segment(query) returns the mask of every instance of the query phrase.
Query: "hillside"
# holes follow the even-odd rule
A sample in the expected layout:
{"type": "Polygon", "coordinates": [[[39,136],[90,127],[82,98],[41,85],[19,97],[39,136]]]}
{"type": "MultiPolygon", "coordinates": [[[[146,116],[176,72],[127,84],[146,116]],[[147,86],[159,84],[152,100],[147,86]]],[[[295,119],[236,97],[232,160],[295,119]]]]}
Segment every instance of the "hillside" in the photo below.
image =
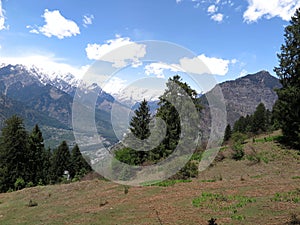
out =
{"type": "Polygon", "coordinates": [[[10,225],[21,224],[103,224],[185,224],[189,225],[198,224],[208,224],[207,221],[212,217],[216,218],[219,225],[230,224],[255,224],[282,225],[291,220],[291,214],[300,217],[300,176],[299,172],[300,156],[299,152],[292,150],[284,149],[275,141],[278,133],[257,137],[254,144],[250,139],[244,147],[247,156],[244,160],[236,161],[229,158],[230,150],[226,147],[221,151],[225,158],[221,161],[215,162],[197,178],[187,183],[179,183],[165,187],[158,186],[136,187],[130,187],[128,194],[124,194],[124,186],[98,179],[67,184],[30,188],[11,193],[0,194],[0,224],[10,225]],[[254,152],[262,159],[258,162],[250,157],[254,152]],[[34,207],[27,207],[30,200],[38,205],[34,207]]]}
{"type": "MultiPolygon", "coordinates": [[[[254,74],[250,74],[246,76],[231,81],[227,81],[219,84],[223,94],[226,106],[227,112],[228,123],[232,125],[240,116],[244,116],[252,114],[256,108],[259,103],[264,103],[267,109],[272,110],[272,108],[277,99],[277,95],[274,89],[282,87],[279,80],[271,75],[266,71],[261,71],[254,74]]],[[[207,106],[207,102],[205,100],[205,94],[201,98],[205,105],[205,108],[203,114],[205,118],[209,114],[207,106]]],[[[214,91],[214,89],[207,93],[208,94],[214,91]]]]}
{"type": "MultiPolygon", "coordinates": [[[[52,74],[52,79],[49,74],[45,74],[35,67],[31,68],[21,65],[5,65],[0,68],[0,117],[2,122],[0,128],[2,128],[4,120],[15,114],[23,118],[27,129],[30,131],[35,124],[39,124],[43,133],[45,138],[46,146],[56,147],[64,138],[72,145],[74,142],[74,136],[72,130],[72,112],[73,96],[76,90],[76,86],[78,82],[72,75],[52,74]]],[[[96,103],[96,113],[97,127],[105,139],[113,143],[116,141],[109,122],[110,116],[109,110],[111,105],[114,100],[112,96],[104,92],[97,86],[91,91],[98,91],[100,93],[96,103]]]]}

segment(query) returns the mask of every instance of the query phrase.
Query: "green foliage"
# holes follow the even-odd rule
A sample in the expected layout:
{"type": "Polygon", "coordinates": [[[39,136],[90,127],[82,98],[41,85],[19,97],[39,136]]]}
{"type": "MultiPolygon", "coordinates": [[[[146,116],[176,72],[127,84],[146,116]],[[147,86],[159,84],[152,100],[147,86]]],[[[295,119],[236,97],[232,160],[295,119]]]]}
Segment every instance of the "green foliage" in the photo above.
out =
{"type": "Polygon", "coordinates": [[[271,201],[278,202],[287,202],[300,203],[300,189],[298,189],[293,191],[282,193],[276,193],[272,199],[271,197],[271,201]]]}
{"type": "Polygon", "coordinates": [[[270,131],[274,128],[274,122],[272,118],[272,113],[267,109],[265,107],[263,103],[260,103],[256,108],[255,112],[251,115],[247,115],[246,117],[241,117],[236,121],[234,125],[233,132],[247,133],[254,134],[258,134],[270,131]]]}
{"type": "Polygon", "coordinates": [[[25,182],[23,178],[17,178],[17,179],[14,184],[15,190],[19,190],[25,187],[25,182]]]}
{"type": "Polygon", "coordinates": [[[201,109],[200,101],[197,97],[197,92],[190,87],[187,83],[181,81],[180,75],[176,75],[168,80],[166,85],[167,87],[163,95],[159,98],[160,100],[158,104],[159,106],[156,116],[161,118],[166,124],[166,134],[164,139],[161,144],[157,148],[150,152],[152,161],[158,161],[169,156],[177,146],[180,139],[180,135],[184,135],[187,142],[182,144],[187,147],[197,140],[193,140],[199,129],[199,124],[190,124],[189,121],[197,119],[199,117],[199,113],[201,109]],[[179,118],[179,111],[184,112],[188,115],[188,118],[179,118]],[[189,128],[184,130],[188,133],[182,134],[181,132],[181,127],[189,128]],[[188,96],[192,101],[192,103],[188,101],[181,96],[188,96]],[[197,113],[195,114],[193,110],[195,106],[197,113]],[[176,102],[176,108],[172,103],[176,102]]]}
{"type": "Polygon", "coordinates": [[[247,136],[241,133],[233,133],[232,136],[232,140],[231,147],[233,151],[232,158],[236,160],[241,160],[245,154],[244,152],[243,145],[244,142],[247,136]]]}
{"type": "Polygon", "coordinates": [[[193,178],[197,177],[199,172],[198,170],[198,166],[195,162],[190,160],[191,161],[188,161],[184,167],[173,176],[172,175],[172,179],[181,180],[193,178]]]}
{"type": "Polygon", "coordinates": [[[284,139],[287,144],[299,149],[300,149],[300,88],[300,37],[299,33],[300,25],[300,9],[295,11],[295,15],[291,18],[290,25],[286,26],[284,35],[285,39],[285,43],[281,47],[281,52],[278,56],[279,62],[279,66],[274,68],[274,70],[278,76],[282,85],[281,89],[277,90],[278,99],[274,107],[274,112],[276,120],[278,121],[283,133],[284,139]]]}
{"type": "Polygon", "coordinates": [[[0,190],[5,192],[11,188],[14,188],[14,183],[18,178],[22,177],[25,182],[28,182],[30,177],[30,171],[28,167],[29,154],[28,141],[28,135],[25,129],[22,119],[16,116],[12,116],[12,117],[5,121],[5,125],[2,130],[2,136],[0,142],[0,173],[1,171],[0,180],[0,190]]]}
{"type": "Polygon", "coordinates": [[[230,124],[229,123],[226,127],[225,131],[224,138],[223,142],[226,142],[231,138],[232,132],[230,124]]]}
{"type": "Polygon", "coordinates": [[[84,158],[77,144],[73,147],[73,148],[71,152],[71,157],[70,162],[71,160],[70,167],[70,175],[73,179],[76,175],[78,179],[79,179],[89,172],[93,171],[92,170],[91,166],[89,164],[84,158]]]}
{"type": "Polygon", "coordinates": [[[124,149],[117,150],[115,153],[115,158],[121,162],[125,163],[129,165],[137,165],[141,163],[141,159],[138,156],[137,151],[134,150],[130,148],[122,148],[124,149]]]}
{"type": "Polygon", "coordinates": [[[256,110],[253,115],[251,130],[252,133],[256,134],[264,132],[268,131],[267,130],[267,112],[265,107],[263,103],[261,103],[257,106],[256,110]]]}
{"type": "Polygon", "coordinates": [[[63,141],[59,146],[58,148],[54,150],[52,158],[51,171],[51,178],[52,182],[58,182],[62,177],[64,173],[64,171],[70,171],[71,165],[71,155],[69,150],[69,146],[67,145],[66,141],[63,141]]]}
{"type": "Polygon", "coordinates": [[[207,206],[207,207],[212,209],[215,211],[219,210],[220,211],[226,211],[228,210],[232,212],[232,214],[231,218],[235,220],[244,220],[246,216],[240,215],[238,214],[238,210],[243,208],[248,204],[256,202],[256,199],[254,198],[243,196],[239,196],[225,195],[217,193],[210,193],[204,192],[198,197],[193,199],[192,204],[192,205],[196,207],[200,207],[207,206]]]}
{"type": "Polygon", "coordinates": [[[44,141],[41,130],[39,129],[38,125],[35,125],[29,137],[29,158],[28,165],[30,173],[30,175],[29,179],[34,185],[38,185],[39,180],[43,180],[45,183],[47,179],[44,178],[46,178],[49,171],[45,170],[44,168],[44,164],[47,159],[47,155],[46,151],[44,147],[44,141]]]}
{"type": "Polygon", "coordinates": [[[232,158],[235,160],[240,160],[244,157],[245,153],[244,152],[243,145],[240,143],[234,143],[232,146],[233,151],[234,151],[232,155],[232,158]]]}

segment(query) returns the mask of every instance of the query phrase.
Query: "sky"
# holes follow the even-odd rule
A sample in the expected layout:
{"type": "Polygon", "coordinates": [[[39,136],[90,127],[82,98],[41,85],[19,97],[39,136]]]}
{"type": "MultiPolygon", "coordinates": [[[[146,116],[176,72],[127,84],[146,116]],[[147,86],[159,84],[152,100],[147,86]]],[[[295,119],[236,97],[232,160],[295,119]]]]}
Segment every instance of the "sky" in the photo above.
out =
{"type": "MultiPolygon", "coordinates": [[[[68,71],[80,77],[100,58],[120,47],[130,45],[126,56],[119,56],[117,64],[114,57],[106,57],[106,61],[111,63],[118,68],[122,68],[124,62],[130,60],[132,64],[130,68],[121,70],[119,77],[114,77],[112,84],[106,90],[113,91],[124,86],[133,80],[144,76],[166,78],[172,74],[181,72],[189,66],[196,60],[203,62],[218,82],[235,79],[244,75],[266,70],[274,75],[273,68],[278,65],[277,53],[284,42],[284,28],[289,22],[296,9],[300,7],[300,0],[112,0],[108,1],[100,0],[81,1],[77,0],[25,0],[0,0],[0,63],[35,65],[50,70],[68,71]],[[181,47],[193,53],[195,57],[186,58],[179,62],[172,65],[158,61],[153,63],[141,63],[140,59],[145,55],[147,50],[140,42],[150,40],[167,42],[181,47]]],[[[195,71],[189,67],[195,75],[201,71],[195,71]]]]}

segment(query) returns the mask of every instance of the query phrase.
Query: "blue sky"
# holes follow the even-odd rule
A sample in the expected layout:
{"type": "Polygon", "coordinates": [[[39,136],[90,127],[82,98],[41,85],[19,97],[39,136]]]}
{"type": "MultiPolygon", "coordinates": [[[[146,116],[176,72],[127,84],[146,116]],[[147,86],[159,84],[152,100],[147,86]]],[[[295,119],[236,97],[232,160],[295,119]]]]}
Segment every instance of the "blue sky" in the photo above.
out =
{"type": "MultiPolygon", "coordinates": [[[[254,73],[261,70],[267,70],[273,74],[273,69],[278,63],[276,55],[283,41],[284,28],[300,3],[299,0],[161,0],[112,0],[108,1],[94,0],[85,1],[63,0],[30,0],[24,1],[0,0],[0,62],[9,63],[37,64],[37,66],[53,68],[71,72],[79,75],[99,57],[117,47],[126,44],[146,40],[155,40],[172,42],[190,50],[201,60],[206,64],[219,82],[236,78],[249,73],[254,73]]],[[[158,77],[167,76],[171,71],[159,65],[148,65],[148,70],[144,70],[145,74],[158,77]]],[[[128,71],[119,83],[123,82],[132,75],[128,71]]]]}

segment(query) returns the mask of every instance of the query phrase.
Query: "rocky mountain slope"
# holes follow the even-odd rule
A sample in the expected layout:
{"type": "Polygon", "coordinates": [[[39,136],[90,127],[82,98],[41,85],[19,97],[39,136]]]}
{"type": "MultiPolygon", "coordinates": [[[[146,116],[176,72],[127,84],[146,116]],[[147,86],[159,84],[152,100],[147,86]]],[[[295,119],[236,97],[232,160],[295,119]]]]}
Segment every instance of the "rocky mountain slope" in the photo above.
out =
{"type": "MultiPolygon", "coordinates": [[[[235,80],[229,81],[219,84],[223,94],[226,107],[227,115],[227,123],[233,125],[236,120],[240,117],[252,114],[255,110],[258,104],[262,102],[266,107],[267,109],[272,110],[272,108],[277,99],[277,95],[274,89],[282,87],[279,80],[266,71],[260,71],[260,72],[242,77],[235,80]]],[[[204,108],[202,112],[202,126],[205,134],[204,136],[208,135],[209,130],[208,126],[210,126],[211,122],[210,111],[206,97],[209,93],[210,94],[216,90],[216,87],[209,92],[202,96],[201,97],[202,103],[204,104],[204,108]]]]}
{"type": "MultiPolygon", "coordinates": [[[[72,129],[72,111],[73,97],[77,87],[78,81],[71,75],[63,75],[60,79],[58,74],[52,77],[41,72],[35,67],[29,68],[22,65],[4,65],[0,69],[0,100],[0,113],[2,125],[4,120],[14,114],[16,114],[22,117],[28,129],[36,123],[40,125],[45,135],[49,138],[48,142],[57,145],[62,139],[61,134],[64,130],[69,134],[66,138],[68,142],[73,142],[74,138],[71,131],[72,129]]],[[[103,92],[99,88],[99,95],[96,104],[96,119],[98,128],[106,139],[113,142],[115,138],[110,133],[111,128],[108,120],[109,116],[109,107],[114,101],[113,97],[108,94],[103,92]],[[105,106],[101,107],[103,103],[105,106]]]]}

